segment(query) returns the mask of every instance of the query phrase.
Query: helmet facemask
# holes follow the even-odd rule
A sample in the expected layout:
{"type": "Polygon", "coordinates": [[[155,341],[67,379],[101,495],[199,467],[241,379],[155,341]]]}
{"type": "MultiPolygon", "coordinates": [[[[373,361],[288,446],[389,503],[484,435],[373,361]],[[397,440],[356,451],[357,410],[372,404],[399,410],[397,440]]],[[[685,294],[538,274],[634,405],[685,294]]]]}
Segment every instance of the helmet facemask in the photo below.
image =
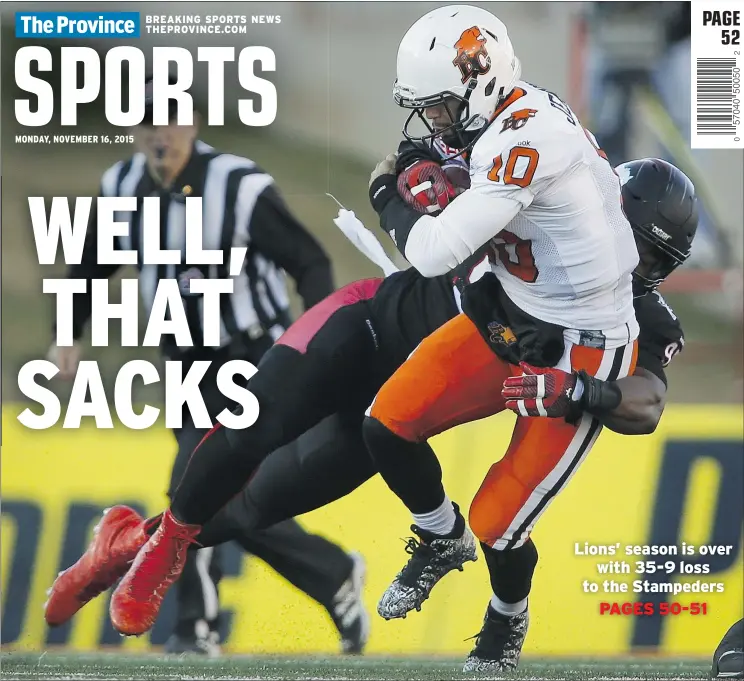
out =
{"type": "Polygon", "coordinates": [[[451,91],[445,91],[426,97],[413,99],[404,97],[396,87],[394,91],[394,100],[398,106],[411,110],[403,129],[404,137],[413,144],[432,146],[436,139],[441,139],[444,144],[456,150],[456,152],[442,160],[450,160],[470,150],[487,126],[487,122],[478,114],[470,114],[470,96],[477,83],[474,77],[470,82],[464,95],[458,95],[451,91]],[[426,109],[442,106],[449,116],[450,124],[445,127],[436,129],[425,116],[426,109]],[[422,124],[427,132],[423,134],[416,134],[413,126],[422,124]],[[471,130],[471,126],[480,122],[479,126],[471,130]]]}
{"type": "Polygon", "coordinates": [[[636,239],[636,243],[639,252],[640,262],[633,274],[633,287],[634,295],[639,296],[649,291],[655,290],[673,271],[687,260],[689,253],[684,253],[675,248],[652,236],[647,229],[637,227],[631,223],[636,239]]]}

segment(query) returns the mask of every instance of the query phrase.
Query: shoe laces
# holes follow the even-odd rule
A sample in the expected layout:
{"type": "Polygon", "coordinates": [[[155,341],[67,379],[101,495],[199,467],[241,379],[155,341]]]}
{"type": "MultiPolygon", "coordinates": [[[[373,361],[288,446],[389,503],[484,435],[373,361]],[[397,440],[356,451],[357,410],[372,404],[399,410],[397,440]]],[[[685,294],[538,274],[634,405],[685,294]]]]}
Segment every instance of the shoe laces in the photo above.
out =
{"type": "Polygon", "coordinates": [[[435,549],[430,545],[413,537],[409,537],[403,540],[405,543],[405,550],[411,557],[406,565],[401,572],[398,579],[401,584],[421,590],[419,579],[426,571],[431,569],[433,565],[439,557],[435,549]]]}
{"type": "Polygon", "coordinates": [[[132,595],[138,600],[149,598],[175,575],[183,554],[190,544],[197,543],[194,538],[190,527],[174,524],[168,535],[155,533],[144,549],[146,553],[139,567],[138,579],[133,581],[130,588],[132,595]],[[170,566],[164,576],[160,568],[167,559],[170,566]],[[172,546],[175,550],[175,556],[171,559],[169,555],[172,546]]]}
{"type": "Polygon", "coordinates": [[[475,645],[473,653],[477,656],[484,655],[487,657],[494,657],[493,652],[498,650],[498,657],[505,650],[513,645],[513,637],[516,633],[510,625],[511,619],[493,618],[486,616],[484,623],[480,631],[476,634],[464,640],[475,640],[475,645]]]}

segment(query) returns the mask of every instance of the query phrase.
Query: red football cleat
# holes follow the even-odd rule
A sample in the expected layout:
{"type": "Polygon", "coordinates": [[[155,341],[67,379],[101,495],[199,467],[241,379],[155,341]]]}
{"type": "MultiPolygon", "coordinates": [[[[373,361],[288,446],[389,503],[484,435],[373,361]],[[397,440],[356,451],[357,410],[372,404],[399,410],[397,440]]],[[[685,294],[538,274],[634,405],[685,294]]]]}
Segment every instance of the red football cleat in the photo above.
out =
{"type": "Polygon", "coordinates": [[[72,566],[59,574],[48,592],[49,598],[45,605],[45,620],[49,626],[58,626],[64,624],[91,600],[110,588],[121,577],[126,573],[140,548],[144,545],[148,538],[144,530],[143,518],[134,510],[126,506],[118,505],[104,511],[103,518],[94,529],[93,539],[83,556],[72,566]]]}
{"type": "Polygon", "coordinates": [[[166,593],[182,572],[186,560],[188,546],[194,542],[201,529],[200,525],[189,525],[179,522],[168,509],[164,514],[157,530],[150,538],[136,557],[125,577],[113,593],[110,603],[110,618],[115,629],[125,635],[141,635],[153,626],[166,593]]]}

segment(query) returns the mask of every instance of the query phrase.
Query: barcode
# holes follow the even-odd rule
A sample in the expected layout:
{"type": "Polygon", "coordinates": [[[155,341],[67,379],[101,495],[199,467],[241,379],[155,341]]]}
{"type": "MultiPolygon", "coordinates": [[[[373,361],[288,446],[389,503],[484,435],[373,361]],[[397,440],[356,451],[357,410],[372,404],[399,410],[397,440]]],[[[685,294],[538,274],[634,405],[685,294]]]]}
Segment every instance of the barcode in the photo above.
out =
{"type": "Polygon", "coordinates": [[[733,135],[737,132],[734,123],[734,71],[737,65],[735,58],[697,58],[697,75],[696,84],[697,94],[696,125],[697,135],[733,135]]]}

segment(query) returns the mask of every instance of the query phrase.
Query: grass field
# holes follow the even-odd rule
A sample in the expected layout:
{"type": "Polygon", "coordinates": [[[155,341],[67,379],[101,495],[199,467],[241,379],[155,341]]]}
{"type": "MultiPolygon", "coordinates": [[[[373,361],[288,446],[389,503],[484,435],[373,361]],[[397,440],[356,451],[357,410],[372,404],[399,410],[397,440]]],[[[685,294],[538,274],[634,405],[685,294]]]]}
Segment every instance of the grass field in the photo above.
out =
{"type": "Polygon", "coordinates": [[[308,657],[300,658],[231,656],[220,659],[180,658],[157,655],[135,656],[112,654],[47,653],[39,654],[3,653],[2,658],[2,679],[198,679],[202,680],[263,679],[452,679],[485,678],[598,680],[623,679],[706,679],[711,664],[706,660],[663,660],[652,658],[637,658],[602,660],[524,660],[517,673],[506,676],[474,676],[461,673],[462,660],[449,659],[385,658],[368,657],[352,658],[324,658],[308,657]]]}

